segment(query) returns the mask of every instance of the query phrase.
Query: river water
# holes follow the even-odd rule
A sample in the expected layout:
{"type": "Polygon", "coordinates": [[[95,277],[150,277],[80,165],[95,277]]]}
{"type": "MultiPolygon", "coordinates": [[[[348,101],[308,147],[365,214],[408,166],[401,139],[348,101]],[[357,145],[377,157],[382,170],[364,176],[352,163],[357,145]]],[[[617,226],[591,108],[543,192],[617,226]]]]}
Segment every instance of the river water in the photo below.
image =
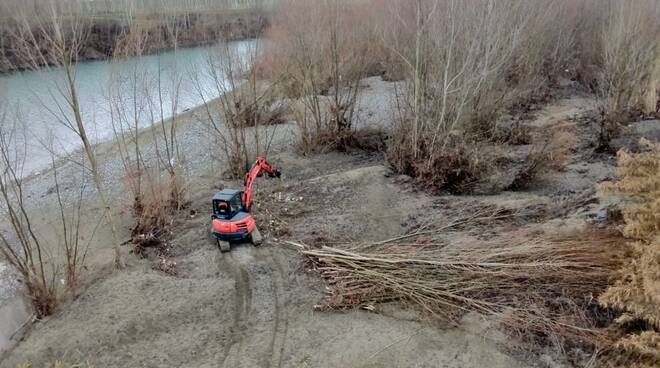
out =
{"type": "MultiPolygon", "coordinates": [[[[244,63],[256,44],[256,40],[231,42],[228,47],[216,45],[171,50],[157,54],[118,60],[91,61],[79,63],[75,69],[75,83],[86,131],[94,143],[114,138],[113,125],[119,126],[119,122],[133,125],[136,121],[141,128],[162,117],[168,118],[175,114],[200,105],[206,99],[218,97],[217,81],[207,66],[210,59],[218,66],[230,59],[244,63]]],[[[40,172],[50,165],[53,149],[60,156],[80,148],[80,141],[66,124],[75,121],[62,92],[66,93],[66,80],[64,71],[59,68],[48,68],[43,71],[24,71],[0,76],[0,98],[7,115],[4,124],[8,125],[16,122],[22,127],[20,137],[27,147],[28,157],[23,171],[24,175],[40,172]]]]}
{"type": "MultiPolygon", "coordinates": [[[[113,139],[117,126],[129,124],[143,128],[158,120],[200,105],[206,100],[218,97],[222,89],[217,88],[218,83],[226,86],[226,82],[220,75],[210,72],[209,60],[213,60],[214,66],[226,65],[231,61],[235,66],[246,67],[257,44],[256,40],[231,42],[227,48],[223,45],[214,45],[166,51],[158,54],[111,61],[93,61],[79,63],[75,69],[75,82],[86,130],[93,143],[113,139]]],[[[22,175],[37,174],[50,166],[53,155],[62,156],[81,147],[79,137],[65,125],[74,119],[63,93],[67,90],[64,70],[56,68],[48,68],[42,71],[26,71],[0,75],[0,121],[6,133],[10,128],[19,132],[17,142],[26,148],[26,158],[22,175]]],[[[0,353],[10,345],[10,337],[31,313],[29,306],[17,292],[18,284],[7,266],[0,259],[0,353]]]]}

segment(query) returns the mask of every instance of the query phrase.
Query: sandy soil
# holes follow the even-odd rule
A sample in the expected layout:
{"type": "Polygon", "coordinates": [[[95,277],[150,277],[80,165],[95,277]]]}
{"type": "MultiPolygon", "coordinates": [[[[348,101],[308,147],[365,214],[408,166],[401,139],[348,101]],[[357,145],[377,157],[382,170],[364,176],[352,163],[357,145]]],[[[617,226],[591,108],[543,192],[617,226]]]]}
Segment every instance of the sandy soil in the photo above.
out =
{"type": "MultiPolygon", "coordinates": [[[[414,313],[392,305],[383,307],[379,314],[362,311],[343,313],[315,312],[313,306],[322,299],[324,286],[315,276],[307,273],[297,254],[269,236],[267,245],[257,247],[247,244],[234,246],[232,253],[222,254],[206,235],[209,188],[195,199],[193,208],[199,214],[179,224],[173,242],[179,274],[175,277],[153,270],[151,260],[134,260],[128,270],[111,274],[94,283],[83,294],[55,316],[34,326],[25,339],[1,365],[10,367],[27,360],[38,366],[57,360],[88,363],[92,366],[199,367],[333,367],[338,366],[383,367],[388,366],[445,367],[513,367],[524,366],[502,352],[499,346],[507,340],[492,324],[478,316],[467,316],[463,325],[458,328],[428,323],[414,313]]],[[[318,233],[336,233],[345,237],[365,236],[375,238],[399,233],[402,229],[401,220],[430,201],[421,193],[405,193],[385,175],[384,166],[364,166],[365,158],[329,154],[313,160],[297,159],[298,164],[311,165],[318,159],[333,163],[340,172],[304,179],[305,175],[294,175],[267,192],[271,194],[282,193],[284,198],[319,193],[337,195],[342,202],[331,208],[318,201],[319,211],[291,218],[294,237],[309,238],[311,228],[318,233]],[[396,202],[399,212],[391,216],[374,216],[365,224],[350,220],[381,212],[396,202]],[[307,188],[307,192],[296,192],[300,187],[307,188]]],[[[285,168],[296,166],[284,156],[277,159],[285,168]]]]}
{"type": "MultiPolygon", "coordinates": [[[[524,208],[538,209],[538,215],[483,229],[468,229],[446,235],[455,239],[473,236],[505,236],[508,230],[525,226],[543,229],[579,228],[588,222],[606,221],[608,201],[595,193],[593,185],[614,175],[614,157],[592,154],[589,145],[594,129],[578,117],[596,107],[593,101],[584,97],[569,97],[538,111],[529,123],[536,132],[569,122],[578,139],[565,170],[544,174],[528,191],[482,196],[430,196],[417,190],[405,176],[391,175],[380,156],[358,152],[348,154],[326,153],[303,159],[291,150],[292,125],[279,126],[278,140],[270,160],[283,167],[284,175],[281,180],[259,180],[256,214],[267,242],[258,248],[248,244],[235,245],[230,253],[222,254],[208,237],[209,199],[219,185],[236,186],[237,182],[223,182],[203,167],[211,143],[204,139],[206,131],[191,121],[183,131],[188,158],[198,163],[191,167],[191,209],[175,223],[171,247],[178,274],[174,276],[155,270],[153,256],[141,259],[130,255],[126,271],[112,271],[108,237],[97,236],[93,245],[87,283],[80,296],[62,306],[55,315],[33,325],[21,342],[3,358],[0,367],[12,367],[28,361],[38,368],[58,360],[98,367],[499,367],[560,367],[568,365],[561,352],[550,346],[545,356],[525,355],[526,348],[498,328],[497,324],[477,315],[466,315],[459,326],[444,325],[396,304],[376,306],[375,311],[319,312],[313,307],[322,300],[326,286],[307,269],[303,261],[284,241],[288,239],[310,243],[321,240],[380,240],[404,233],[426,216],[445,217],[467,203],[486,205],[494,204],[514,210],[524,208]]],[[[388,115],[382,109],[388,83],[371,79],[361,112],[367,124],[384,124],[388,115]]],[[[625,134],[631,140],[660,133],[660,122],[645,123],[644,129],[632,129],[625,134]]],[[[47,199],[46,184],[34,184],[30,191],[47,199]]],[[[111,147],[103,157],[110,173],[118,168],[112,162],[111,147]]],[[[129,217],[123,215],[123,231],[128,231],[129,217]]],[[[109,185],[119,193],[121,186],[117,183],[109,185]]],[[[48,183],[44,177],[34,181],[48,183]]]]}

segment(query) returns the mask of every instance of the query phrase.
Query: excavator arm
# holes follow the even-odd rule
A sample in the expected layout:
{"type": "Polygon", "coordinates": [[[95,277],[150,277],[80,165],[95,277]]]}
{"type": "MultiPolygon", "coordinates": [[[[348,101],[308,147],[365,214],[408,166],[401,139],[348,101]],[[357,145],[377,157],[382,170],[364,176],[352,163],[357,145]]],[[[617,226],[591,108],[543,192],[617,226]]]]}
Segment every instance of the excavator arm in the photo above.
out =
{"type": "Polygon", "coordinates": [[[261,173],[262,171],[266,173],[270,177],[280,177],[281,175],[280,171],[274,166],[268,163],[264,157],[258,157],[250,170],[246,174],[244,182],[243,196],[242,199],[245,210],[249,212],[251,209],[253,192],[252,191],[253,184],[256,179],[261,173]]]}

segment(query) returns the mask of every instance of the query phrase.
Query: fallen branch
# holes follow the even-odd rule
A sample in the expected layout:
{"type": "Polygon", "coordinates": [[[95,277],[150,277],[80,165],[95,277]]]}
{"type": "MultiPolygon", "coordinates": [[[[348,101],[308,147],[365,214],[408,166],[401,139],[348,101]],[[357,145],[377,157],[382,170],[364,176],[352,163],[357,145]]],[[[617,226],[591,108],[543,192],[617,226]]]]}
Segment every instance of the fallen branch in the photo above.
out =
{"type": "Polygon", "coordinates": [[[418,307],[433,316],[457,323],[465,312],[474,312],[497,318],[510,327],[546,334],[550,332],[574,336],[597,342],[603,339],[594,327],[581,318],[580,310],[594,294],[599,293],[610,281],[618,264],[619,238],[610,235],[586,234],[558,239],[530,238],[515,234],[506,241],[478,242],[462,246],[432,247],[418,245],[416,238],[436,235],[451,225],[447,225],[365,245],[346,244],[341,247],[320,246],[316,248],[297,242],[286,242],[311,261],[312,266],[329,284],[327,297],[321,308],[333,310],[370,307],[384,301],[400,300],[418,307]],[[558,299],[567,305],[551,307],[558,299]]]}

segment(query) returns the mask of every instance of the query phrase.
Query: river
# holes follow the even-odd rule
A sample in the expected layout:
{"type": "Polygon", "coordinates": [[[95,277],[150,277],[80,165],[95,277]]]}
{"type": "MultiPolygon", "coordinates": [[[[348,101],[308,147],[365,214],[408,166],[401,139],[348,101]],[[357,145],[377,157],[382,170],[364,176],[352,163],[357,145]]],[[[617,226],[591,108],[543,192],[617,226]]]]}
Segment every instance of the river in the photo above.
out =
{"type": "MultiPolygon", "coordinates": [[[[230,42],[228,48],[218,45],[204,46],[165,51],[158,54],[124,59],[82,62],[75,67],[75,84],[86,129],[93,143],[97,143],[113,139],[116,126],[137,123],[138,128],[145,128],[162,117],[166,119],[175,114],[200,105],[203,101],[218,97],[219,91],[214,78],[207,67],[209,58],[217,65],[233,60],[245,65],[257,44],[256,40],[230,42]]],[[[76,150],[81,146],[80,140],[72,130],[66,127],[67,119],[73,122],[73,114],[67,108],[67,100],[61,95],[66,86],[64,70],[58,68],[47,68],[41,71],[25,71],[0,75],[0,121],[5,131],[18,127],[20,143],[24,143],[27,154],[22,175],[36,174],[50,167],[53,150],[57,156],[63,156],[76,150]]],[[[31,312],[28,305],[17,291],[19,285],[7,266],[0,259],[0,353],[10,345],[10,337],[24,322],[31,312]]]]}
{"type": "MultiPolygon", "coordinates": [[[[226,62],[229,54],[234,59],[245,61],[256,44],[256,39],[229,43],[229,53],[224,46],[213,45],[165,51],[158,54],[115,60],[80,62],[75,69],[75,83],[86,131],[94,144],[114,137],[113,128],[122,118],[125,125],[137,121],[140,128],[161,117],[161,100],[163,117],[168,118],[174,114],[200,105],[206,99],[218,97],[215,81],[207,67],[209,58],[218,64],[226,62]]],[[[74,132],[66,126],[67,120],[73,122],[73,116],[62,93],[66,88],[65,74],[61,68],[47,68],[42,71],[24,71],[0,76],[0,94],[7,116],[4,124],[9,125],[17,121],[22,128],[20,136],[24,138],[29,158],[23,169],[23,175],[37,173],[49,167],[53,149],[59,157],[80,148],[80,141],[74,132]]]]}

